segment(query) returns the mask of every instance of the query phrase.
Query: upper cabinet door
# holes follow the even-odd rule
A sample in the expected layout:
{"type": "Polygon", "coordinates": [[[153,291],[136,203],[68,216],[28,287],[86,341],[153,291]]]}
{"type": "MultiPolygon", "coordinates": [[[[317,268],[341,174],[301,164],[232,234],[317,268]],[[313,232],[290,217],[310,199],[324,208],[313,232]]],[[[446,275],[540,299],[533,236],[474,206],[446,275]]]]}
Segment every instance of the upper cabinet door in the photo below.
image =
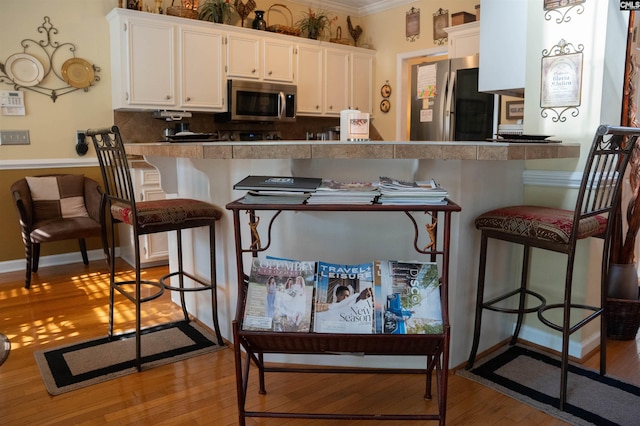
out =
{"type": "Polygon", "coordinates": [[[369,54],[353,53],[351,59],[351,107],[360,111],[371,114],[373,109],[372,102],[373,70],[373,55],[369,54]]]}
{"type": "Polygon", "coordinates": [[[294,46],[293,42],[282,41],[278,40],[266,39],[262,42],[264,43],[263,61],[264,65],[263,70],[263,80],[276,81],[290,83],[294,82],[294,46]]]}
{"type": "Polygon", "coordinates": [[[228,42],[227,49],[227,76],[232,77],[251,79],[261,79],[260,70],[260,38],[243,34],[229,32],[227,35],[228,42]]]}
{"type": "Polygon", "coordinates": [[[340,115],[340,110],[348,109],[349,105],[350,95],[349,60],[350,52],[336,49],[325,49],[325,71],[324,75],[325,79],[324,83],[325,93],[325,115],[340,115]]]}
{"type": "Polygon", "coordinates": [[[129,19],[124,26],[128,36],[128,50],[127,54],[129,65],[127,70],[128,78],[128,87],[124,95],[126,103],[133,106],[143,105],[164,106],[173,106],[176,101],[174,96],[175,90],[175,81],[174,54],[175,48],[174,44],[175,36],[174,27],[165,24],[141,20],[129,19]]]}
{"type": "Polygon", "coordinates": [[[224,33],[206,29],[182,28],[180,32],[179,54],[181,70],[180,76],[181,86],[178,104],[180,108],[189,109],[224,110],[226,106],[224,101],[226,88],[223,70],[223,49],[224,33]]]}
{"type": "Polygon", "coordinates": [[[304,115],[319,115],[323,113],[323,50],[320,46],[314,45],[298,44],[297,83],[297,113],[304,115]]]}

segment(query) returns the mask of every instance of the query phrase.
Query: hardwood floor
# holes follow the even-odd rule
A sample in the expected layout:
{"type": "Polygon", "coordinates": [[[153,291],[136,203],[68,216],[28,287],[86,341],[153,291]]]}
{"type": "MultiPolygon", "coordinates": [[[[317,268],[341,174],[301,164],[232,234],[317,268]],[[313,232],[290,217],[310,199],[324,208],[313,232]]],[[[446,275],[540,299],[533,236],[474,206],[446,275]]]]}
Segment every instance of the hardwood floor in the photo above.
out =
{"type": "MultiPolygon", "coordinates": [[[[44,387],[33,355],[34,351],[107,334],[108,276],[105,263],[96,261],[85,267],[82,263],[41,269],[32,282],[29,292],[23,288],[23,272],[0,273],[0,331],[9,337],[12,345],[9,357],[0,368],[0,425],[91,425],[95,424],[186,425],[237,425],[236,389],[233,354],[230,349],[155,368],[57,396],[50,396],[44,387]]],[[[250,378],[248,409],[265,408],[284,411],[306,410],[315,406],[321,411],[342,410],[346,407],[362,412],[389,407],[410,412],[421,412],[434,403],[422,400],[424,378],[416,375],[267,374],[267,396],[258,396],[256,378],[254,373],[250,378]]],[[[449,380],[447,425],[510,425],[514,424],[541,425],[559,425],[564,423],[501,394],[451,373],[449,380]]],[[[640,365],[637,342],[609,341],[608,372],[640,386],[640,365]]],[[[303,420],[299,419],[247,419],[247,425],[392,425],[400,422],[303,420]]],[[[149,324],[181,318],[181,312],[165,297],[145,305],[144,321],[149,324]]],[[[133,328],[130,305],[122,301],[116,306],[117,324],[123,329],[133,328]]],[[[150,277],[161,276],[165,268],[151,268],[144,271],[150,277]]],[[[597,368],[599,358],[596,354],[584,363],[588,367],[597,368]]],[[[131,272],[123,262],[121,268],[123,274],[131,272]]]]}

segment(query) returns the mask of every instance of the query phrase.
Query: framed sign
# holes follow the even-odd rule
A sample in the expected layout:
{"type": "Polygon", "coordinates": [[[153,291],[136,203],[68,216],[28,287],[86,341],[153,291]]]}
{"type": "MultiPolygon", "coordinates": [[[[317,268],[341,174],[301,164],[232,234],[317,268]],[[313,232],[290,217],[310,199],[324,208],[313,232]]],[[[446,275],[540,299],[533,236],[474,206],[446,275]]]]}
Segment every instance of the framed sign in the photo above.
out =
{"type": "Polygon", "coordinates": [[[520,119],[524,118],[524,101],[506,101],[506,119],[520,119]]]}
{"type": "Polygon", "coordinates": [[[564,7],[578,5],[584,3],[585,0],[544,0],[543,9],[546,10],[552,10],[564,7]]]}
{"type": "Polygon", "coordinates": [[[581,52],[571,54],[552,56],[542,58],[542,75],[541,98],[541,107],[546,108],[573,106],[579,106],[581,103],[581,94],[583,54],[581,52]]]}
{"type": "Polygon", "coordinates": [[[433,39],[436,44],[443,44],[447,41],[448,35],[444,28],[449,27],[449,15],[448,10],[440,9],[433,14],[433,39]]]}
{"type": "Polygon", "coordinates": [[[406,39],[412,42],[419,38],[420,30],[420,10],[413,7],[408,11],[406,13],[406,39]]]}
{"type": "Polygon", "coordinates": [[[584,45],[580,44],[576,47],[562,38],[553,48],[543,50],[541,61],[541,79],[540,98],[541,116],[546,119],[552,112],[552,121],[557,122],[564,122],[569,114],[573,117],[578,117],[581,103],[583,56],[584,45]]]}

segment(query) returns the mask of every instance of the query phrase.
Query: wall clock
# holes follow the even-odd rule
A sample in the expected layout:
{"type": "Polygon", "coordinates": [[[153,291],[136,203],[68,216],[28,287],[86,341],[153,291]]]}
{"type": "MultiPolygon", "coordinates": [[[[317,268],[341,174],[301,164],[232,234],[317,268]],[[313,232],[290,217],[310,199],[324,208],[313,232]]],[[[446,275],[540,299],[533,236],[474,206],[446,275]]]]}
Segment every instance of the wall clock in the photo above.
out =
{"type": "Polygon", "coordinates": [[[380,104],[380,110],[384,113],[388,113],[391,107],[390,102],[388,99],[383,99],[380,104]]]}

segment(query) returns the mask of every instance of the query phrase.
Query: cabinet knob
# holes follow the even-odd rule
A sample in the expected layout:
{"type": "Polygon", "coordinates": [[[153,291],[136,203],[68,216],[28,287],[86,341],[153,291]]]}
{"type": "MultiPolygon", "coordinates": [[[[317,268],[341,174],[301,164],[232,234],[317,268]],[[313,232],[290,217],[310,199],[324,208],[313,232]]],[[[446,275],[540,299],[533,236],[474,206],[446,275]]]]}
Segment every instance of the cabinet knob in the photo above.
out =
{"type": "Polygon", "coordinates": [[[168,94],[166,97],[167,100],[170,100],[171,98],[170,94],[169,96],[168,94]]]}
{"type": "Polygon", "coordinates": [[[271,71],[269,71],[268,74],[270,76],[274,73],[271,71]]]}
{"type": "Polygon", "coordinates": [[[317,106],[314,108],[319,109],[319,105],[315,105],[317,106]]]}
{"type": "Polygon", "coordinates": [[[256,69],[252,69],[251,73],[252,71],[252,74],[254,74],[256,73],[256,69]]]}
{"type": "Polygon", "coordinates": [[[187,102],[191,101],[191,99],[192,98],[188,97],[186,99],[187,102]]]}
{"type": "Polygon", "coordinates": [[[332,104],[330,107],[329,105],[329,109],[332,110],[333,108],[332,104]]]}

